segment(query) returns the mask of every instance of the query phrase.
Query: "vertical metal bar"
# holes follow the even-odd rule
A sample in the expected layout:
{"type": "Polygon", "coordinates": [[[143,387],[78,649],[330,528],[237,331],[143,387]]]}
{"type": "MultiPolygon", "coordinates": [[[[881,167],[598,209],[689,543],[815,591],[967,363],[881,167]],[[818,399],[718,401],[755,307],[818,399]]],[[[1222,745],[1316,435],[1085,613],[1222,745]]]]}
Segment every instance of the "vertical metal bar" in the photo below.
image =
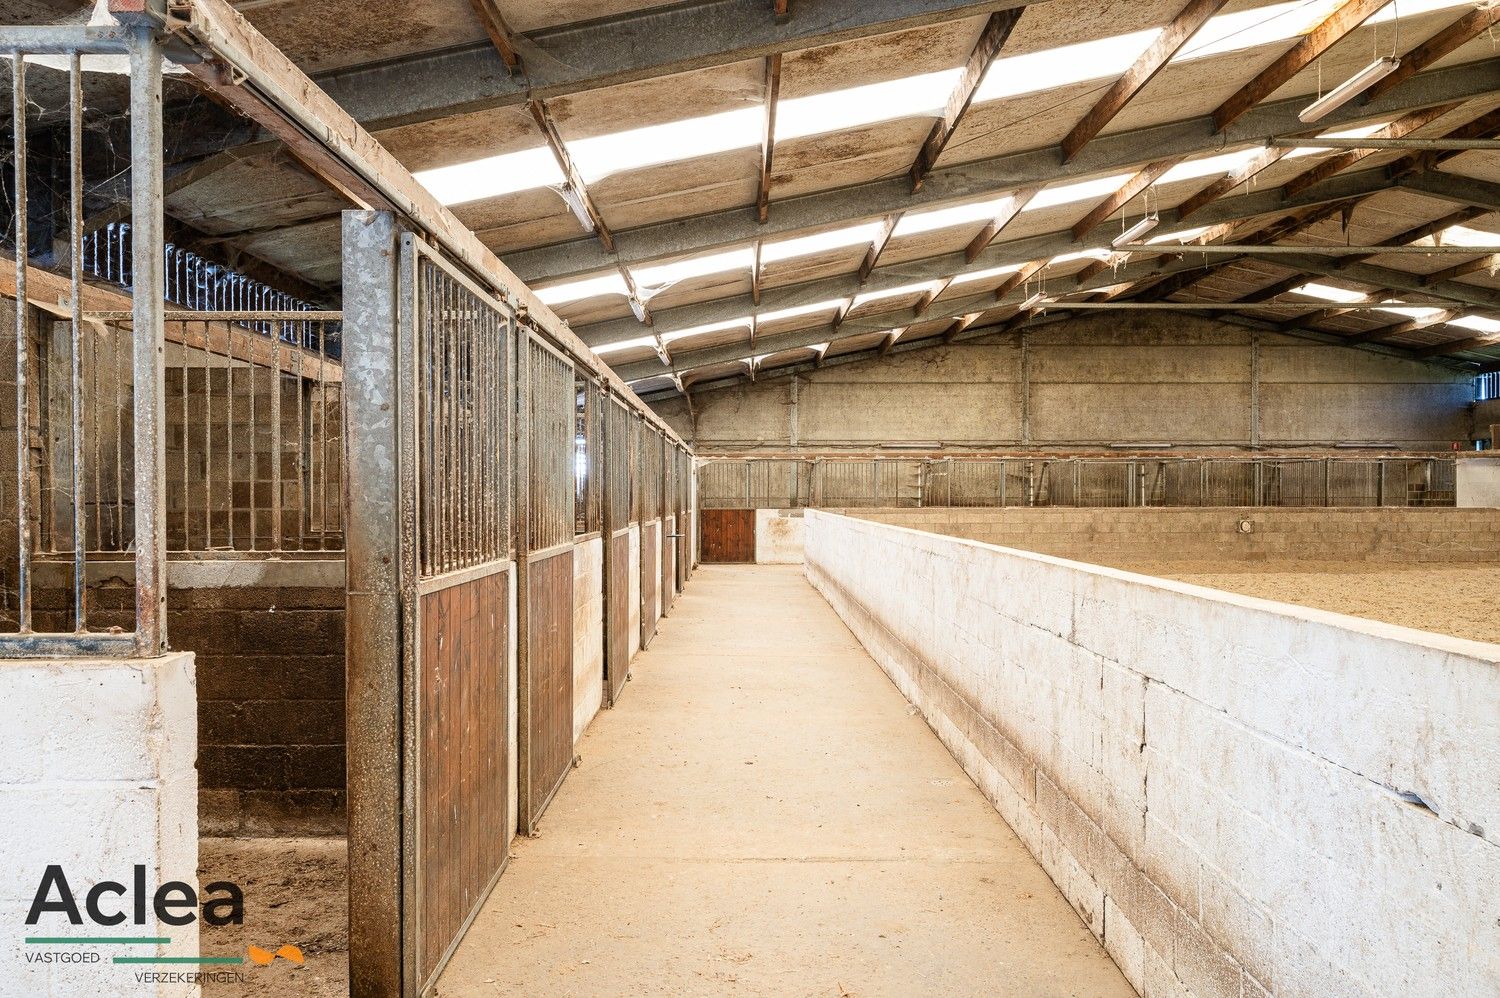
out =
{"type": "Polygon", "coordinates": [[[162,62],[161,45],[149,27],[135,31],[131,47],[132,263],[134,345],[133,366],[135,378],[134,429],[136,582],[136,651],[143,656],[157,655],[166,644],[165,600],[166,596],[165,540],[162,525],[164,427],[161,420],[164,391],[163,338],[163,279],[162,62]]]}
{"type": "Polygon", "coordinates": [[[80,55],[74,51],[69,59],[69,102],[70,190],[69,200],[70,328],[70,407],[71,439],[70,444],[74,563],[74,628],[76,633],[84,633],[87,625],[86,530],[85,506],[83,500],[83,474],[82,315],[82,267],[83,245],[82,217],[83,195],[82,166],[82,88],[80,55]]]}
{"type": "Polygon", "coordinates": [[[12,65],[16,246],[15,264],[17,293],[16,304],[16,413],[18,553],[18,583],[19,629],[22,634],[31,631],[31,546],[29,476],[29,392],[27,382],[29,363],[28,350],[29,346],[27,272],[29,254],[28,237],[27,144],[27,106],[24,53],[15,52],[12,65]]]}
{"type": "Polygon", "coordinates": [[[272,326],[271,392],[270,404],[272,481],[271,516],[272,550],[281,551],[283,547],[282,504],[282,437],[281,414],[282,407],[281,332],[279,323],[268,323],[272,326]]]}

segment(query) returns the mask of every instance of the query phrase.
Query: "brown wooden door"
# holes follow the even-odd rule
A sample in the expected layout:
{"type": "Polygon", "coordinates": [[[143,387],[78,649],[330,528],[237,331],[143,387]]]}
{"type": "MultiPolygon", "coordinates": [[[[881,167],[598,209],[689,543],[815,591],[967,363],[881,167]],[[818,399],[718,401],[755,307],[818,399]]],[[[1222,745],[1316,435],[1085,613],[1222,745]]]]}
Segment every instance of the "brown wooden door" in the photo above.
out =
{"type": "Polygon", "coordinates": [[[753,563],[755,559],[755,511],[751,509],[704,509],[700,511],[701,517],[700,528],[702,560],[707,563],[753,563]]]}

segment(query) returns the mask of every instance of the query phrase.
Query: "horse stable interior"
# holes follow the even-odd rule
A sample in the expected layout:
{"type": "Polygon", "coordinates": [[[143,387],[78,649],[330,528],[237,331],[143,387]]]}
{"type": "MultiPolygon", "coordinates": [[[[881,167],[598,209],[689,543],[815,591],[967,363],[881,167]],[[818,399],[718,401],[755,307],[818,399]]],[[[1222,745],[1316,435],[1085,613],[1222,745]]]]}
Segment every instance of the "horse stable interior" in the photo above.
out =
{"type": "Polygon", "coordinates": [[[4,224],[0,273],[0,697],[3,904],[23,923],[43,870],[59,863],[78,894],[143,869],[146,884],[239,885],[241,922],[134,923],[142,937],[105,939],[52,911],[4,946],[0,994],[285,995],[1495,995],[1500,989],[1500,296],[1500,6],[1486,0],[516,0],[9,0],[0,4],[4,224]]]}

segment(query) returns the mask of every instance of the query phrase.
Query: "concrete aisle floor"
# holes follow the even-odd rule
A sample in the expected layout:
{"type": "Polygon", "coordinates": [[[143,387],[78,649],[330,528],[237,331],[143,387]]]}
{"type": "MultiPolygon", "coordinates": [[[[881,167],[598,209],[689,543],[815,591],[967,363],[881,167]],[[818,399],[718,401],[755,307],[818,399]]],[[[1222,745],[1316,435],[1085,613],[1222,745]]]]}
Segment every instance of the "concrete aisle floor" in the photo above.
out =
{"type": "Polygon", "coordinates": [[[797,567],[703,566],[647,651],[637,659],[619,708],[601,713],[580,743],[581,768],[572,773],[542,821],[540,838],[516,842],[514,860],[438,983],[440,995],[902,995],[1133,995],[1131,988],[1026,850],[797,567]]]}

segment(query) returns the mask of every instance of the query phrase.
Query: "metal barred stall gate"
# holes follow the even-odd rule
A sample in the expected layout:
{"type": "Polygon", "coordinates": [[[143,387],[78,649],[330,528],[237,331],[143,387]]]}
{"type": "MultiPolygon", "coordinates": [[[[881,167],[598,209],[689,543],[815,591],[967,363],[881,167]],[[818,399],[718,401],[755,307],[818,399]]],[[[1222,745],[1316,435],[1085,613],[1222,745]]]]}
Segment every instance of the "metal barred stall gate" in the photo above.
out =
{"type": "Polygon", "coordinates": [[[573,758],[574,481],[576,392],[574,364],[535,333],[528,331],[521,342],[525,360],[521,375],[522,448],[517,453],[516,496],[525,555],[520,563],[518,669],[518,723],[527,735],[520,740],[518,779],[519,830],[530,835],[569,769],[573,758]]]}
{"type": "Polygon", "coordinates": [[[661,574],[660,603],[662,616],[669,614],[676,597],[677,518],[675,501],[677,469],[672,446],[663,437],[659,444],[662,456],[662,486],[661,505],[662,513],[661,542],[661,574]]]}
{"type": "Polygon", "coordinates": [[[628,675],[630,653],[631,529],[633,506],[633,453],[635,417],[619,399],[609,398],[604,410],[602,455],[603,507],[605,652],[604,675],[604,702],[611,707],[618,702],[628,675]]]}
{"type": "Polygon", "coordinates": [[[655,635],[662,605],[661,581],[662,509],[662,454],[660,433],[639,419],[636,424],[637,444],[636,449],[637,513],[640,535],[639,591],[640,595],[640,648],[646,649],[655,635]]]}
{"type": "Polygon", "coordinates": [[[387,908],[390,979],[414,995],[430,987],[509,859],[508,778],[511,768],[510,687],[511,610],[515,573],[511,480],[516,319],[514,312],[409,233],[399,233],[392,215],[350,212],[345,219],[349,483],[348,650],[364,682],[380,684],[371,699],[351,694],[349,728],[396,734],[379,773],[363,772],[351,758],[350,829],[385,818],[388,835],[351,844],[351,892],[362,887],[353,859],[359,849],[385,854],[388,896],[361,899],[387,908]],[[399,793],[379,802],[356,791],[360,778],[386,779],[399,793]],[[394,714],[359,716],[374,709],[394,714]],[[363,813],[381,805],[384,815],[363,813]]]}

